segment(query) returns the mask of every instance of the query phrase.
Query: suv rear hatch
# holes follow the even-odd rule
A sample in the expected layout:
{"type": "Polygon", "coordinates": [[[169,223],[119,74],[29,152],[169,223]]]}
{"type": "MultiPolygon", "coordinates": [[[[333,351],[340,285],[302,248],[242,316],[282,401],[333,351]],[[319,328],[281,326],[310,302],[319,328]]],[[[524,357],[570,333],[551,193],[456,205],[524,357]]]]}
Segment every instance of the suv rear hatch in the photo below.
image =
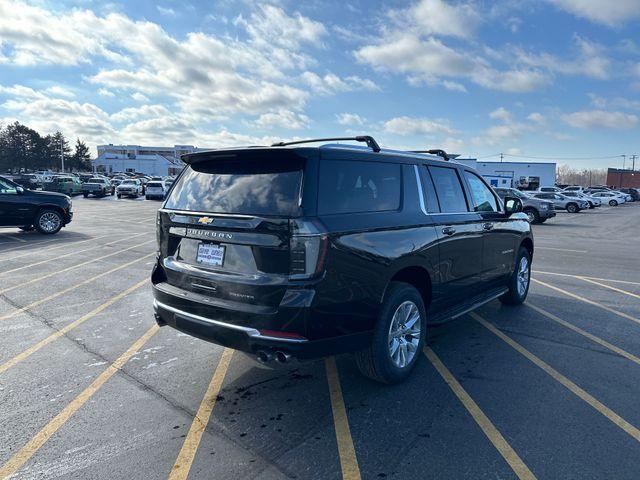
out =
{"type": "Polygon", "coordinates": [[[258,313],[275,313],[291,280],[297,278],[307,278],[315,273],[322,237],[300,237],[292,235],[304,222],[299,220],[303,213],[302,202],[304,173],[309,160],[289,149],[247,149],[225,152],[207,152],[193,155],[187,160],[190,164],[175,183],[158,217],[158,239],[160,247],[160,260],[169,286],[202,295],[204,300],[238,311],[252,311],[258,313]]]}

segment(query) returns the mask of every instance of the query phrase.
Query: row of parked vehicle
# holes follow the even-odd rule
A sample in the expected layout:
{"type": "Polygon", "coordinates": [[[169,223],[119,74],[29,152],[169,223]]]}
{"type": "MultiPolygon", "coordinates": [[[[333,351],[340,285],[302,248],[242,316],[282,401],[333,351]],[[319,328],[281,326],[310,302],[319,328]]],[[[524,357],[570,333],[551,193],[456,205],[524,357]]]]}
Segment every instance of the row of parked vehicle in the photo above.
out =
{"type": "Polygon", "coordinates": [[[556,215],[556,210],[564,210],[570,213],[577,213],[583,210],[597,208],[604,204],[614,207],[627,202],[640,201],[640,189],[630,188],[617,190],[606,186],[594,186],[590,187],[574,186],[566,186],[562,188],[558,186],[548,186],[535,191],[522,191],[511,188],[495,188],[500,198],[517,197],[523,202],[523,212],[527,214],[531,223],[542,223],[556,215]]]}
{"type": "Polygon", "coordinates": [[[103,197],[109,195],[117,195],[118,198],[127,197],[137,198],[143,195],[148,199],[163,199],[174,181],[174,177],[154,177],[132,173],[123,173],[108,175],[94,173],[88,174],[84,173],[54,174],[43,172],[7,176],[6,178],[28,190],[41,190],[62,193],[71,197],[82,194],[85,198],[91,195],[98,197],[103,197]]]}

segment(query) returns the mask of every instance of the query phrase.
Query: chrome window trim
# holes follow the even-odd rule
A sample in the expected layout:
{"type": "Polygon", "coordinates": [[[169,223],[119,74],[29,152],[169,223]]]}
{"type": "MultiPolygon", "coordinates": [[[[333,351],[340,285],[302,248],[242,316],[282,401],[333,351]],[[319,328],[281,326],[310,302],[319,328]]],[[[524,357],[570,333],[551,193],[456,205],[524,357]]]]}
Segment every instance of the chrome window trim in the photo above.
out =
{"type": "Polygon", "coordinates": [[[420,205],[422,212],[426,215],[428,215],[425,204],[423,191],[423,187],[419,174],[418,166],[414,164],[414,166],[413,164],[416,179],[420,205]]]}

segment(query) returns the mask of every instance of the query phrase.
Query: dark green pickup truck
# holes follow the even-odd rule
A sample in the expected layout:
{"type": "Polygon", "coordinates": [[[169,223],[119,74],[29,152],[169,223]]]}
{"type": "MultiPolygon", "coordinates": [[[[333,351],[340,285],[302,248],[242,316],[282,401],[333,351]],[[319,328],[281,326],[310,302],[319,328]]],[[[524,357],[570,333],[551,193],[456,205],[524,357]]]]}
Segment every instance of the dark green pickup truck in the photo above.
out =
{"type": "Polygon", "coordinates": [[[51,182],[48,182],[43,185],[43,190],[53,192],[62,193],[71,196],[82,194],[82,184],[79,178],[71,176],[58,176],[53,178],[51,182]]]}

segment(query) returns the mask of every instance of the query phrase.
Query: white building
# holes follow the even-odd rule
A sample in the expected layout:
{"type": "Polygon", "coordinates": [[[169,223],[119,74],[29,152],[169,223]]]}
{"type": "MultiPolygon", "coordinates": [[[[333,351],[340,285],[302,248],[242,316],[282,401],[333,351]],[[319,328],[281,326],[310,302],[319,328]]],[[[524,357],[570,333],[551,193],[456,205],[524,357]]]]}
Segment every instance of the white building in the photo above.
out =
{"type": "Polygon", "coordinates": [[[136,172],[154,176],[177,175],[184,166],[180,159],[181,155],[197,151],[206,150],[189,145],[176,145],[172,147],[157,147],[134,145],[117,145],[110,144],[97,146],[98,156],[92,162],[94,170],[107,173],[122,172],[136,172]]]}
{"type": "Polygon", "coordinates": [[[475,159],[466,159],[456,158],[455,161],[474,168],[492,185],[496,187],[510,187],[530,190],[534,190],[542,186],[551,186],[555,185],[556,177],[556,162],[540,163],[534,162],[530,163],[522,162],[491,162],[479,161],[475,159]]]}

